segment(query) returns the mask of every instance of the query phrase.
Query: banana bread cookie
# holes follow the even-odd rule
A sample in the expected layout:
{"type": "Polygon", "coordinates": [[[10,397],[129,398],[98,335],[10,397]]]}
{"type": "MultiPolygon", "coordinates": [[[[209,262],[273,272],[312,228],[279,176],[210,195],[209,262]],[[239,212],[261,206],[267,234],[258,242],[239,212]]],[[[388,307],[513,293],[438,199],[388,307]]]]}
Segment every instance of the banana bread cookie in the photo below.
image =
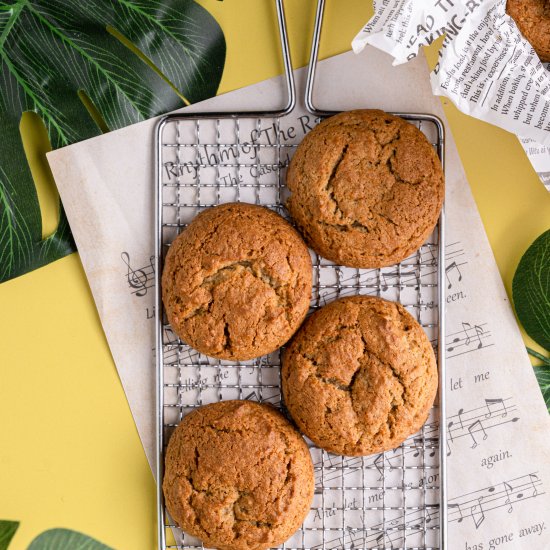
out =
{"type": "Polygon", "coordinates": [[[350,267],[373,268],[398,263],[420,247],[436,225],[444,198],[444,178],[441,164],[432,146],[421,131],[411,124],[402,119],[378,110],[357,110],[338,114],[322,122],[307,135],[297,149],[288,169],[287,185],[292,194],[287,203],[287,207],[309,245],[325,258],[350,267]]]}
{"type": "Polygon", "coordinates": [[[308,448],[301,436],[283,416],[271,406],[247,401],[225,401],[201,407],[186,416],[173,433],[167,448],[163,489],[167,508],[171,516],[184,531],[201,539],[205,546],[225,550],[260,550],[279,546],[299,528],[310,509],[314,490],[314,471],[308,448]]]}
{"type": "Polygon", "coordinates": [[[507,0],[506,12],[513,18],[522,34],[531,44],[542,62],[550,62],[550,0],[507,0]]]}
{"type": "Polygon", "coordinates": [[[283,355],[282,388],[286,407],[301,431],[317,445],[328,451],[349,456],[367,455],[395,448],[407,437],[419,430],[426,420],[436,394],[438,383],[436,360],[429,340],[419,324],[400,304],[373,297],[355,296],[337,300],[315,312],[304,324],[283,355]]]}
{"type": "Polygon", "coordinates": [[[207,209],[199,214],[192,222],[172,243],[166,257],[162,278],[162,296],[168,319],[174,330],[182,340],[200,352],[218,358],[236,360],[246,360],[272,352],[287,342],[303,321],[309,307],[312,284],[312,269],[309,251],[298,233],[281,216],[266,208],[246,203],[231,203],[207,209]]]}

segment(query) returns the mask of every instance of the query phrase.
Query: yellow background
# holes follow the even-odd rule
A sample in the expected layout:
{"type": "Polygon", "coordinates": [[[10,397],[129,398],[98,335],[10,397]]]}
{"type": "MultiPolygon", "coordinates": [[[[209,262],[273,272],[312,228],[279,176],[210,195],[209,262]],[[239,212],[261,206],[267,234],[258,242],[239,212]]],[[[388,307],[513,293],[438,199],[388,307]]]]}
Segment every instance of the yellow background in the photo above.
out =
{"type": "MultiPolygon", "coordinates": [[[[12,543],[11,550],[26,548],[32,538],[47,528],[64,527],[80,530],[117,549],[149,550],[155,547],[156,524],[154,483],[101,327],[79,258],[74,254],[55,263],[0,286],[0,519],[20,520],[22,524],[12,543]]],[[[453,106],[443,102],[485,227],[508,291],[517,262],[530,243],[550,225],[550,196],[537,178],[517,140],[510,134],[460,114],[453,106]]],[[[213,13],[224,29],[227,42],[227,61],[220,92],[225,92],[276,75],[283,69],[272,47],[275,29],[271,3],[266,0],[201,0],[201,4],[213,13]]],[[[348,50],[350,41],[371,14],[371,3],[364,0],[328,0],[322,51],[323,57],[348,50]]],[[[306,64],[315,6],[313,0],[285,0],[294,67],[306,64]]],[[[48,234],[55,228],[55,196],[41,177],[40,196],[48,234]]],[[[34,136],[34,150],[46,147],[39,137],[34,136]]],[[[428,53],[433,63],[435,51],[428,53]]],[[[32,166],[39,171],[39,162],[32,166]]]]}

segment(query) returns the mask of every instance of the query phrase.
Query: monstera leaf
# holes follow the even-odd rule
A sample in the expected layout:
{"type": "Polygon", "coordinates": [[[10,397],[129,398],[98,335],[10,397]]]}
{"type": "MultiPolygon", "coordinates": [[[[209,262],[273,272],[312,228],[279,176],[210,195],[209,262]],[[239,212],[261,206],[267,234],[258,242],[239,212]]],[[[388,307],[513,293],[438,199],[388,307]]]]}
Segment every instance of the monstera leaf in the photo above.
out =
{"type": "MultiPolygon", "coordinates": [[[[27,548],[27,550],[111,550],[113,549],[84,534],[71,530],[58,528],[45,531],[36,537],[27,548]]],[[[0,520],[0,550],[7,550],[13,537],[19,526],[19,522],[0,520]]]]}
{"type": "Polygon", "coordinates": [[[35,111],[44,121],[52,144],[55,148],[98,135],[101,131],[84,104],[88,103],[98,111],[109,129],[116,129],[183,106],[183,96],[192,103],[215,95],[221,78],[225,57],[225,42],[222,31],[210,14],[192,0],[15,0],[7,2],[0,0],[0,126],[2,130],[2,142],[0,146],[0,281],[12,278],[62,257],[76,249],[62,207],[57,231],[43,241],[40,209],[35,188],[25,156],[19,130],[21,116],[24,111],[35,111]],[[144,55],[139,55],[127,46],[128,41],[144,55]]]}
{"type": "MultiPolygon", "coordinates": [[[[528,335],[546,350],[550,352],[550,229],[538,237],[525,253],[520,261],[513,279],[512,289],[514,304],[517,316],[528,335]]],[[[541,361],[542,365],[534,367],[535,373],[549,412],[550,412],[550,358],[528,347],[527,350],[529,354],[541,361]]]]}
{"type": "Polygon", "coordinates": [[[7,550],[11,540],[15,534],[19,526],[19,522],[15,521],[0,520],[0,550],[7,550]]]}
{"type": "Polygon", "coordinates": [[[525,253],[520,261],[513,279],[512,290],[515,309],[519,320],[530,337],[545,349],[550,351],[550,229],[538,237],[525,253]]]}
{"type": "Polygon", "coordinates": [[[63,529],[51,529],[40,534],[32,541],[27,550],[111,550],[113,549],[86,535],[73,530],[63,529]]]}

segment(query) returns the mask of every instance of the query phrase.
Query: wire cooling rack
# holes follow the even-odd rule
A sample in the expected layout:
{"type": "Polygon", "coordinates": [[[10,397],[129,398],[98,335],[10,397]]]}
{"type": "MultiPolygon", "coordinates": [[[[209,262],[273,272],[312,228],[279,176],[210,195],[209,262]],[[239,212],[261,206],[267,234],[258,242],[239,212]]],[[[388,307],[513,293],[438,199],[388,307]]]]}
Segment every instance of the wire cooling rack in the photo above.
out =
{"type": "MultiPolygon", "coordinates": [[[[248,202],[271,208],[287,219],[285,173],[288,162],[298,144],[282,138],[294,105],[294,90],[281,0],[276,0],[287,79],[288,106],[278,113],[173,115],[164,118],[157,127],[157,205],[156,228],[157,365],[158,487],[159,548],[203,549],[201,542],[180,530],[165,511],[161,489],[165,448],[173,430],[187,413],[205,404],[232,399],[245,399],[272,404],[285,412],[280,389],[280,351],[245,363],[219,360],[200,354],[177,337],[167,322],[162,307],[160,292],[162,261],[171,242],[199,212],[219,204],[236,201],[248,202]]],[[[440,408],[435,406],[422,430],[410,437],[397,449],[373,456],[353,458],[336,456],[321,450],[308,441],[315,469],[315,493],[311,510],[300,530],[281,547],[289,550],[352,549],[445,549],[446,504],[445,495],[445,442],[444,387],[442,383],[439,393],[440,408]]],[[[360,294],[373,295],[402,303],[423,327],[437,352],[440,376],[444,380],[444,346],[438,344],[444,331],[444,261],[443,222],[441,218],[436,230],[417,252],[399,264],[386,268],[365,270],[338,266],[312,252],[313,276],[312,311],[339,297],[360,294]]],[[[443,129],[438,119],[429,115],[401,114],[425,133],[443,161],[443,129]]],[[[308,81],[306,104],[310,112],[320,117],[329,113],[315,109],[311,101],[317,51],[324,2],[319,1],[308,81]]]]}

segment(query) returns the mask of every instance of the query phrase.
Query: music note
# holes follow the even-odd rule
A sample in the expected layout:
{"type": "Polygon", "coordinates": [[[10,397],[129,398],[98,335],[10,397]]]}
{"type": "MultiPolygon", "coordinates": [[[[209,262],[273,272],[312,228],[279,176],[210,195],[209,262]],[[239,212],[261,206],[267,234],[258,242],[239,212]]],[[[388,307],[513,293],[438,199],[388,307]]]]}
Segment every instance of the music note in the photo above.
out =
{"type": "Polygon", "coordinates": [[[430,253],[430,259],[425,263],[429,266],[435,266],[437,263],[437,259],[433,251],[433,249],[430,245],[428,248],[429,255],[430,253]]]}
{"type": "Polygon", "coordinates": [[[535,485],[535,480],[538,481],[540,480],[536,474],[529,474],[529,478],[532,485],[533,491],[532,495],[533,497],[537,496],[538,492],[537,489],[535,485]]]}
{"type": "MultiPolygon", "coordinates": [[[[449,346],[448,348],[447,346],[447,351],[450,352],[454,351],[456,346],[449,346]]],[[[453,339],[452,343],[455,344],[459,342],[460,342],[461,339],[457,337],[453,339]]]]}
{"type": "MultiPolygon", "coordinates": [[[[467,347],[470,345],[472,337],[471,337],[470,333],[472,329],[472,325],[470,323],[466,322],[462,322],[463,332],[465,333],[466,337],[465,342],[464,342],[467,347]]],[[[480,339],[480,343],[481,345],[481,341],[480,339]]],[[[480,345],[477,347],[481,347],[480,345]]]]}
{"type": "Polygon", "coordinates": [[[460,523],[464,517],[471,516],[477,529],[483,522],[485,518],[485,513],[502,507],[506,508],[507,512],[510,514],[515,511],[514,502],[536,497],[540,494],[537,489],[537,485],[541,483],[537,473],[532,473],[521,476],[517,478],[499,483],[500,484],[486,487],[476,493],[484,495],[478,498],[470,496],[472,492],[453,499],[454,503],[449,503],[449,521],[456,521],[460,523]]]}
{"type": "Polygon", "coordinates": [[[463,330],[466,335],[465,345],[468,347],[472,341],[477,339],[478,343],[477,345],[477,349],[483,348],[483,344],[481,338],[485,333],[481,326],[474,324],[474,326],[467,322],[462,322],[463,330]],[[473,335],[471,334],[473,331],[473,335]]]}
{"type": "Polygon", "coordinates": [[[426,524],[430,523],[431,522],[433,518],[428,508],[426,508],[426,516],[427,514],[426,524]]]}
{"type": "Polygon", "coordinates": [[[446,348],[448,352],[452,352],[458,347],[462,345],[469,348],[472,342],[477,342],[476,348],[479,349],[483,347],[482,337],[487,334],[480,325],[474,324],[472,327],[472,324],[468,322],[461,322],[462,329],[452,341],[452,345],[446,348]],[[459,346],[455,345],[459,343],[459,346]]]}
{"type": "Polygon", "coordinates": [[[458,509],[460,516],[457,520],[458,523],[461,523],[463,520],[463,513],[459,503],[453,504],[449,503],[448,506],[449,510],[450,508],[454,508],[458,509]]]}
{"type": "MultiPolygon", "coordinates": [[[[451,442],[454,442],[453,432],[451,428],[455,425],[455,421],[449,421],[447,425],[448,435],[450,439],[451,442]]],[[[463,408],[462,408],[458,410],[458,414],[457,414],[460,424],[460,429],[464,429],[462,417],[463,412],[464,412],[463,408]]],[[[447,442],[448,451],[447,455],[448,457],[451,453],[450,452],[449,443],[447,442]]],[[[458,431],[458,425],[455,430],[454,431],[458,431]]]]}
{"type": "Polygon", "coordinates": [[[503,399],[485,399],[485,401],[488,412],[485,416],[485,418],[491,418],[494,413],[500,414],[502,412],[501,416],[506,418],[507,414],[507,409],[503,399]],[[495,407],[498,405],[498,408],[495,407]]]}
{"type": "Polygon", "coordinates": [[[471,515],[475,525],[477,530],[483,522],[485,518],[484,510],[481,503],[484,497],[483,496],[477,499],[479,503],[471,507],[471,515]]]}
{"type": "Polygon", "coordinates": [[[472,424],[468,427],[468,431],[473,441],[472,449],[476,448],[478,444],[473,433],[481,431],[483,434],[483,440],[487,440],[487,434],[480,420],[477,420],[472,424]],[[478,428],[480,429],[475,429],[478,428]]]}
{"type": "Polygon", "coordinates": [[[477,349],[483,348],[483,344],[481,338],[485,333],[485,332],[480,325],[475,324],[474,327],[475,332],[478,339],[478,342],[477,349]]]}
{"type": "Polygon", "coordinates": [[[454,421],[449,421],[447,425],[448,436],[450,437],[451,441],[454,441],[454,439],[452,435],[452,431],[451,430],[452,426],[454,426],[454,421]]]}
{"type": "Polygon", "coordinates": [[[426,438],[425,442],[429,444],[427,445],[430,445],[430,450],[429,457],[434,457],[436,452],[436,448],[439,444],[439,440],[436,438],[426,438]]]}
{"type": "Polygon", "coordinates": [[[416,450],[416,451],[413,455],[413,457],[418,457],[423,449],[423,438],[415,438],[414,441],[414,445],[413,445],[416,450]]]}
{"type": "Polygon", "coordinates": [[[394,542],[389,534],[385,532],[383,532],[376,539],[376,543],[379,547],[381,542],[384,548],[388,548],[386,547],[388,541],[392,550],[394,549],[394,542]],[[387,543],[386,541],[387,538],[387,543]]]}
{"type": "MultiPolygon", "coordinates": [[[[127,268],[127,279],[129,286],[133,289],[136,296],[141,297],[146,295],[149,287],[147,285],[149,277],[146,271],[146,267],[143,268],[133,269],[130,264],[130,255],[126,252],[122,252],[121,257],[127,268]]],[[[154,272],[154,256],[150,256],[150,266],[153,274],[154,272]]]]}
{"type": "Polygon", "coordinates": [[[413,447],[417,450],[413,455],[413,457],[418,457],[422,451],[429,449],[430,451],[429,456],[434,458],[435,454],[435,448],[438,443],[438,438],[415,438],[413,447]],[[428,447],[425,446],[428,445],[428,447]]]}
{"type": "Polygon", "coordinates": [[[364,539],[361,532],[358,532],[354,530],[354,529],[350,527],[346,527],[348,536],[350,540],[350,544],[349,548],[352,549],[360,548],[363,545],[364,539]]]}
{"type": "Polygon", "coordinates": [[[458,265],[455,260],[445,268],[445,273],[448,284],[448,289],[451,289],[453,285],[452,284],[449,275],[449,273],[453,271],[457,271],[458,273],[458,282],[462,282],[462,274],[458,265]]]}
{"type": "Polygon", "coordinates": [[[383,454],[379,454],[374,461],[374,464],[379,473],[379,477],[378,479],[379,481],[383,479],[384,475],[383,474],[383,464],[384,458],[383,454]]]}
{"type": "Polygon", "coordinates": [[[510,485],[506,482],[504,482],[504,485],[507,497],[505,501],[505,504],[509,504],[508,513],[510,513],[513,511],[513,507],[510,500],[510,495],[513,491],[513,489],[511,485],[510,485]]]}
{"type": "Polygon", "coordinates": [[[462,419],[462,414],[464,413],[464,409],[462,408],[461,407],[458,411],[458,416],[460,423],[462,429],[464,429],[464,427],[462,419]]]}
{"type": "Polygon", "coordinates": [[[243,398],[245,399],[244,400],[254,401],[259,402],[259,398],[256,392],[254,391],[253,391],[243,398]]]}
{"type": "MultiPolygon", "coordinates": [[[[389,457],[387,456],[386,455],[385,459],[389,468],[390,473],[394,468],[394,467],[389,457]]],[[[391,458],[396,458],[395,454],[400,452],[400,450],[401,449],[397,448],[393,450],[393,457],[391,458]]]]}

